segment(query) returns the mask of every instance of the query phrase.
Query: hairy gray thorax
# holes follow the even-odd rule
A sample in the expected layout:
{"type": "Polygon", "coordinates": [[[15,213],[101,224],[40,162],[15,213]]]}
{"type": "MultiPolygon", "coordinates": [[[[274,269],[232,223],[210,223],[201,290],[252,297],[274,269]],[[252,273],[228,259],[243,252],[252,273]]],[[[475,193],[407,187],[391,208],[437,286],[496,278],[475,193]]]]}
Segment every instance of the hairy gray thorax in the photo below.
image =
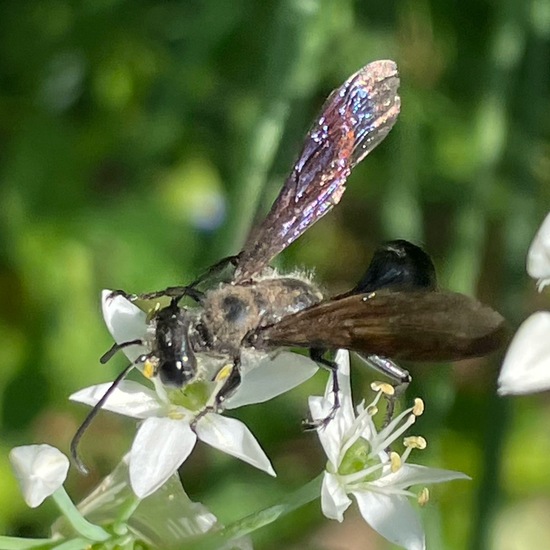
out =
{"type": "Polygon", "coordinates": [[[288,276],[265,278],[242,285],[223,284],[207,292],[199,318],[198,323],[210,351],[233,354],[241,348],[243,338],[259,327],[270,325],[279,321],[285,317],[320,302],[323,297],[318,288],[308,279],[288,276]]]}

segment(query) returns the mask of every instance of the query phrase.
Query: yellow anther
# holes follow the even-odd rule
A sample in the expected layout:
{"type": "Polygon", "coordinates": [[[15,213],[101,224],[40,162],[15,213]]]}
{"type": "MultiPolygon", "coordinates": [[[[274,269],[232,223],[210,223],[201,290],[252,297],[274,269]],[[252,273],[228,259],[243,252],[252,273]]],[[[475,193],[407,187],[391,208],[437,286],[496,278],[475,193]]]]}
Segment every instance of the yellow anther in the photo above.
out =
{"type": "Polygon", "coordinates": [[[421,436],[408,436],[410,437],[405,437],[403,443],[405,447],[414,449],[418,449],[422,450],[427,447],[427,441],[421,436]]]}
{"type": "Polygon", "coordinates": [[[416,415],[414,416],[419,416],[423,414],[424,410],[424,403],[422,399],[420,398],[415,398],[414,402],[414,406],[412,410],[412,414],[416,415]]]}
{"type": "Polygon", "coordinates": [[[156,363],[151,361],[148,359],[144,362],[143,369],[143,374],[146,378],[151,379],[155,376],[156,370],[156,363]]]}
{"type": "Polygon", "coordinates": [[[232,371],[235,365],[231,364],[226,364],[228,365],[223,366],[217,373],[214,380],[217,382],[224,381],[228,378],[232,371]]]}
{"type": "Polygon", "coordinates": [[[386,395],[393,396],[395,393],[395,389],[391,384],[383,382],[375,381],[376,382],[372,382],[370,386],[373,391],[377,392],[381,392],[386,395]]]}
{"type": "Polygon", "coordinates": [[[172,410],[168,412],[168,417],[174,420],[180,420],[184,418],[185,414],[180,411],[176,410],[172,410]]]}
{"type": "Polygon", "coordinates": [[[161,309],[161,306],[159,302],[157,302],[154,307],[149,310],[146,317],[146,322],[149,323],[160,309],[161,309]]]}
{"type": "Polygon", "coordinates": [[[370,405],[372,406],[367,407],[367,413],[371,416],[375,416],[378,412],[378,407],[374,405],[370,405]]]}
{"type": "Polygon", "coordinates": [[[398,471],[401,467],[402,466],[402,462],[401,458],[399,454],[395,452],[391,452],[390,455],[390,468],[392,473],[394,473],[398,471]]]}
{"type": "Polygon", "coordinates": [[[419,505],[421,506],[425,506],[429,501],[429,497],[430,497],[428,488],[424,487],[419,493],[417,499],[419,505]]]}

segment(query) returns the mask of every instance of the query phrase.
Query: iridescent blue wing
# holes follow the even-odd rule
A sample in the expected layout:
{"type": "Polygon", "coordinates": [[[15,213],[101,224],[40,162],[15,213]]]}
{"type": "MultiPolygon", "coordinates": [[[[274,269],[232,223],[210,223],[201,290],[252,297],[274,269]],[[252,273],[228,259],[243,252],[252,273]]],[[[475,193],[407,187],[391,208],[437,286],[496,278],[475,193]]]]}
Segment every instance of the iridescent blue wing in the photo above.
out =
{"type": "Polygon", "coordinates": [[[251,232],[238,258],[238,265],[235,276],[237,282],[245,281],[260,271],[275,257],[339,202],[345,190],[345,183],[353,167],[357,164],[384,139],[394,125],[400,109],[400,99],[397,93],[399,78],[396,65],[393,61],[383,60],[368,64],[353,75],[339,88],[333,91],[327,100],[318,119],[308,134],[302,151],[292,171],[264,221],[251,232]]]}

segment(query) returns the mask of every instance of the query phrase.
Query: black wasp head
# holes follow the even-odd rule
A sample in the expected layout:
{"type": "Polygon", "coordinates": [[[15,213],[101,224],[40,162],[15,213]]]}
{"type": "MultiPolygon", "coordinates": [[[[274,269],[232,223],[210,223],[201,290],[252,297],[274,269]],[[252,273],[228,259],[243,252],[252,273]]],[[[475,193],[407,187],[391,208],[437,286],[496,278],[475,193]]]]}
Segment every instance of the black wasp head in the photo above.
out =
{"type": "Polygon", "coordinates": [[[428,254],[419,247],[405,240],[394,240],[383,244],[376,249],[368,269],[351,293],[366,293],[390,287],[399,290],[435,290],[436,284],[436,275],[433,263],[428,254]]]}
{"type": "Polygon", "coordinates": [[[180,388],[189,382],[194,378],[196,371],[196,361],[195,357],[192,353],[191,355],[185,355],[177,359],[172,359],[161,361],[158,368],[158,374],[162,383],[168,386],[180,388]]]}
{"type": "Polygon", "coordinates": [[[197,361],[191,344],[189,335],[191,324],[187,310],[179,306],[173,301],[170,305],[158,311],[155,316],[155,343],[153,353],[156,359],[156,373],[164,385],[181,388],[195,377],[197,370],[197,361]]]}

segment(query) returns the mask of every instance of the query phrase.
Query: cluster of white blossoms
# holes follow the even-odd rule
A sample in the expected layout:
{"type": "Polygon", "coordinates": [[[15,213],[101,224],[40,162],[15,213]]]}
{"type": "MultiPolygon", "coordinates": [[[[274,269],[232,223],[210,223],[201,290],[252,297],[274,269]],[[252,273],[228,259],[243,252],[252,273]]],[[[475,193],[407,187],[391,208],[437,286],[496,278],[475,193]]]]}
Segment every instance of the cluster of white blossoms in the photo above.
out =
{"type": "MultiPolygon", "coordinates": [[[[462,473],[410,464],[408,459],[412,449],[425,449],[426,443],[422,437],[404,437],[404,453],[388,452],[389,447],[402,437],[423,411],[423,402],[418,398],[413,407],[404,411],[378,431],[374,421],[378,409],[377,405],[383,394],[392,394],[392,386],[380,383],[374,386],[375,397],[369,405],[362,403],[355,409],[352,400],[349,370],[349,352],[340,350],[336,356],[340,390],[339,397],[341,405],[330,422],[316,431],[328,459],[321,490],[321,506],[326,517],[342,521],[344,512],[351,505],[350,494],[354,497],[365,520],[385,538],[409,550],[425,549],[424,533],[412,500],[424,503],[429,496],[425,484],[468,478],[462,473]],[[411,486],[422,486],[418,493],[411,491],[411,486]]],[[[156,492],[170,480],[191,453],[198,440],[275,476],[270,460],[245,424],[236,419],[223,416],[223,410],[203,412],[218,389],[217,383],[193,382],[182,390],[168,391],[158,381],[152,388],[134,381],[123,380],[109,396],[103,409],[138,419],[140,423],[127,458],[130,486],[139,500],[156,492]]],[[[234,409],[244,405],[266,401],[297,386],[317,372],[317,364],[307,357],[288,352],[260,358],[243,355],[241,385],[223,404],[223,409],[234,409]]],[[[67,473],[69,460],[56,449],[43,445],[16,448],[12,452],[12,462],[28,505],[36,506],[62,486],[67,473]]],[[[117,343],[143,338],[147,330],[147,315],[123,297],[105,290],[103,294],[103,312],[107,326],[117,343]]],[[[322,420],[328,416],[333,406],[332,381],[328,380],[325,396],[311,396],[309,404],[312,420],[322,420]]],[[[95,406],[111,384],[101,384],[80,390],[71,396],[72,400],[95,406]]],[[[139,346],[132,346],[123,350],[132,362],[145,350],[139,346]]]]}
{"type": "MultiPolygon", "coordinates": [[[[370,403],[354,406],[350,382],[349,353],[340,349],[336,356],[340,406],[335,412],[332,380],[328,381],[325,395],[309,397],[311,419],[321,421],[317,433],[327,457],[320,493],[322,511],[327,518],[343,521],[344,513],[355,499],[363,519],[386,539],[408,550],[423,550],[427,545],[414,500],[422,506],[428,499],[427,484],[470,478],[463,473],[411,464],[409,460],[412,450],[426,448],[425,438],[405,435],[425,409],[421,399],[392,419],[381,419],[375,424],[380,398],[393,395],[394,387],[381,383],[373,384],[374,397],[370,403]],[[403,453],[388,450],[400,440],[403,446],[403,453]],[[331,422],[321,422],[333,413],[331,422]]],[[[217,408],[209,407],[224,380],[204,374],[181,390],[168,390],[153,376],[154,388],[124,379],[110,394],[102,408],[137,419],[140,423],[131,448],[121,463],[137,505],[146,497],[153,498],[175,482],[182,489],[175,474],[191,453],[198,440],[237,458],[273,476],[275,472],[268,457],[245,424],[222,414],[226,410],[269,400],[299,385],[318,371],[317,364],[307,357],[288,352],[262,356],[243,352],[241,382],[235,392],[217,408]]],[[[71,548],[87,548],[92,544],[123,545],[130,530],[121,528],[120,517],[109,530],[88,522],[70,500],[63,487],[69,468],[69,458],[48,444],[13,448],[10,458],[26,502],[31,507],[38,506],[51,495],[81,538],[73,539],[71,548]]],[[[518,330],[507,352],[499,378],[499,394],[520,394],[550,389],[550,312],[542,311],[530,316],[518,330]]],[[[147,341],[148,321],[146,313],[121,296],[103,291],[103,311],[106,324],[117,343],[139,340],[147,341]]],[[[537,234],[528,252],[527,271],[538,283],[539,292],[550,283],[550,213],[537,234]]],[[[191,511],[185,518],[164,520],[185,525],[186,536],[194,536],[220,527],[215,517],[202,506],[180,496],[178,511],[184,506],[191,511]]],[[[71,395],[72,400],[95,407],[111,384],[99,384],[71,395]]],[[[106,498],[105,481],[92,496],[96,508],[113,499],[106,498]]],[[[134,345],[123,349],[131,362],[148,351],[143,346],[134,345]]],[[[44,540],[43,548],[57,548],[59,542],[56,535],[44,540]]],[[[4,542],[15,548],[27,547],[8,537],[0,537],[0,546],[4,542]]],[[[252,548],[246,537],[232,542],[232,547],[252,548]]],[[[117,470],[111,474],[110,491],[120,485],[117,470]]],[[[160,510],[156,501],[150,510],[160,510]]],[[[208,363],[202,368],[208,372],[208,363]]]]}
{"type": "MultiPolygon", "coordinates": [[[[501,395],[527,394],[550,389],[550,311],[540,311],[533,314],[520,326],[513,339],[504,359],[498,381],[498,390],[501,395]]],[[[529,249],[527,257],[527,271],[530,276],[537,281],[538,291],[542,292],[545,287],[550,284],[550,212],[546,217],[536,235],[529,249]]]]}

